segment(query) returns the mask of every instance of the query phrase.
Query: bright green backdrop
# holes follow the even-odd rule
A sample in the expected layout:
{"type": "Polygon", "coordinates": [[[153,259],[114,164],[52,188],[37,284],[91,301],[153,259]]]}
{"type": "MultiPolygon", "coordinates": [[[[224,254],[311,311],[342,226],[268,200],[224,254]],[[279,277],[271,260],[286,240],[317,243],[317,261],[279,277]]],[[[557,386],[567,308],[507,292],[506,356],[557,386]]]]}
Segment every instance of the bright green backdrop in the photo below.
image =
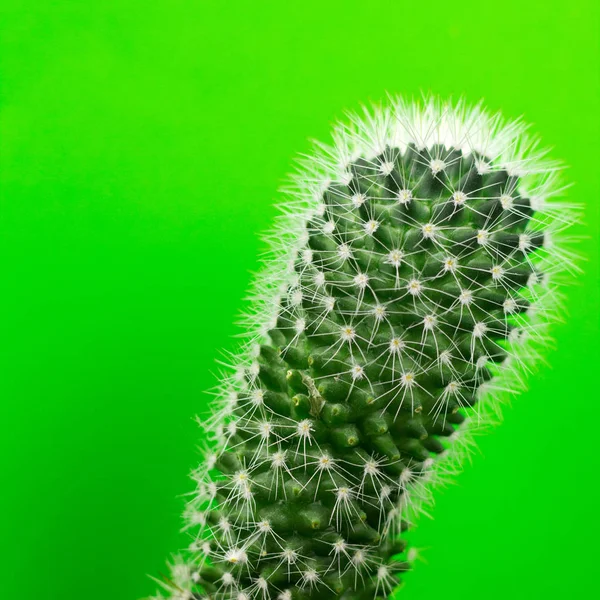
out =
{"type": "Polygon", "coordinates": [[[481,443],[482,453],[454,487],[439,495],[434,521],[424,522],[412,537],[428,561],[407,577],[404,599],[591,598],[598,589],[598,385],[599,82],[598,11],[592,0],[549,2],[502,1],[424,2],[260,2],[184,0],[9,2],[0,9],[2,36],[0,86],[1,415],[0,430],[2,551],[0,597],[13,600],[135,600],[155,589],[145,573],[159,574],[168,554],[186,542],[178,533],[182,493],[192,488],[185,475],[195,462],[198,433],[191,417],[203,408],[219,348],[226,346],[260,248],[256,233],[268,227],[275,213],[271,201],[295,154],[308,149],[307,137],[326,139],[332,121],[363,101],[381,99],[386,92],[462,94],[514,117],[523,113],[569,165],[573,200],[587,205],[587,237],[579,246],[591,259],[569,296],[566,324],[556,329],[556,350],[549,355],[550,366],[532,380],[531,389],[507,411],[505,424],[481,443]]]}

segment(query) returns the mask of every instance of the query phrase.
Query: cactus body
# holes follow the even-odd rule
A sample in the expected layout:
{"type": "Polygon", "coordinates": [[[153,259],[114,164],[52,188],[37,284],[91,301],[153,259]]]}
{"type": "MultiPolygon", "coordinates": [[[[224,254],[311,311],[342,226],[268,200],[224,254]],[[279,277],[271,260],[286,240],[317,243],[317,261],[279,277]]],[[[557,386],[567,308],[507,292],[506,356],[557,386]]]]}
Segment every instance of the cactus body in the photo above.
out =
{"type": "Polygon", "coordinates": [[[334,147],[320,149],[300,169],[274,236],[273,254],[258,280],[245,326],[250,330],[248,342],[234,361],[234,374],[223,378],[214,415],[205,423],[212,446],[194,476],[199,485],[185,515],[193,540],[185,559],[178,560],[167,587],[174,598],[224,600],[367,599],[388,597],[399,584],[398,574],[408,568],[401,533],[428,503],[434,486],[459,467],[477,432],[494,421],[503,395],[517,390],[543,339],[556,301],[556,274],[571,262],[558,241],[571,216],[568,208],[551,200],[557,189],[556,166],[544,161],[518,121],[507,124],[477,108],[443,105],[433,99],[420,106],[399,101],[388,109],[376,109],[336,130],[334,147]]]}

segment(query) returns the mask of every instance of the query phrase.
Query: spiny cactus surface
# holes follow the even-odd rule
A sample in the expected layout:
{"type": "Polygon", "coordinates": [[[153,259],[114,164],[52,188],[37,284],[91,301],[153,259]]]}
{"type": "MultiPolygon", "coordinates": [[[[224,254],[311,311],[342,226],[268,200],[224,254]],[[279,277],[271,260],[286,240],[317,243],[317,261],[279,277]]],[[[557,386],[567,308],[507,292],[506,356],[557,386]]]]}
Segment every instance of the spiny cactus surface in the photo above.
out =
{"type": "Polygon", "coordinates": [[[333,147],[321,147],[300,168],[274,235],[273,252],[257,284],[245,325],[250,339],[233,361],[234,375],[224,376],[213,416],[205,423],[211,448],[193,476],[198,485],[186,512],[186,527],[193,539],[185,558],[179,558],[165,587],[177,599],[245,600],[366,599],[389,597],[399,585],[399,574],[408,568],[402,534],[430,500],[432,488],[458,469],[477,432],[494,421],[504,394],[518,390],[556,309],[556,274],[571,264],[571,256],[559,243],[562,231],[572,220],[570,208],[550,199],[558,193],[556,165],[546,162],[519,122],[506,123],[480,109],[428,101],[422,106],[399,101],[386,109],[376,109],[337,128],[333,147]]]}

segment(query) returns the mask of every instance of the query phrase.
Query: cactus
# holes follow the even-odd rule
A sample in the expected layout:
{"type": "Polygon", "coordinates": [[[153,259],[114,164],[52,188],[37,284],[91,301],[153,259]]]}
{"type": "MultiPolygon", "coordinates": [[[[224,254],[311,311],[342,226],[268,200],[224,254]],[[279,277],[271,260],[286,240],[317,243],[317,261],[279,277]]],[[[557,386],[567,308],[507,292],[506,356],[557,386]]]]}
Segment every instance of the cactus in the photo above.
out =
{"type": "Polygon", "coordinates": [[[288,189],[282,215],[268,240],[272,248],[262,274],[258,277],[243,325],[248,337],[240,352],[231,358],[232,371],[222,377],[213,414],[204,421],[209,447],[193,477],[197,485],[184,514],[192,545],[178,558],[163,586],[174,599],[240,600],[367,599],[390,597],[400,584],[399,574],[410,567],[402,534],[432,502],[432,490],[457,472],[480,433],[499,420],[501,403],[523,387],[524,378],[548,339],[547,329],[559,313],[557,285],[574,264],[563,233],[574,220],[573,208],[555,199],[561,192],[558,164],[548,161],[521,121],[507,122],[477,106],[443,103],[433,97],[420,104],[395,99],[388,107],[367,109],[336,128],[332,147],[317,145],[312,156],[303,160],[288,189]]]}

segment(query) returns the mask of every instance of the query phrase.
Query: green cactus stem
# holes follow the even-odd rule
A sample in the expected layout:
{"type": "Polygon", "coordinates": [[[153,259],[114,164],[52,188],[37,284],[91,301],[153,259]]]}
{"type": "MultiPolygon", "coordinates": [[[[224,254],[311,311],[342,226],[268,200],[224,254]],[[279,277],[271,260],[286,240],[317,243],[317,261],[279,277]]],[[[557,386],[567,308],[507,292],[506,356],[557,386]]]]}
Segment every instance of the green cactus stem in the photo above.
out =
{"type": "Polygon", "coordinates": [[[523,376],[536,359],[556,311],[559,275],[574,264],[561,238],[574,217],[570,207],[558,202],[558,166],[546,159],[520,122],[508,122],[479,108],[428,100],[421,105],[397,100],[388,107],[369,110],[336,129],[332,147],[319,146],[294,177],[281,218],[269,240],[273,249],[255,289],[244,326],[249,338],[233,361],[233,374],[223,375],[213,416],[203,421],[211,447],[193,476],[198,486],[184,517],[193,543],[177,561],[165,589],[178,600],[360,600],[388,598],[400,584],[399,574],[409,568],[402,531],[411,526],[430,501],[433,488],[459,469],[477,433],[497,420],[503,399],[522,388],[523,376]]]}

